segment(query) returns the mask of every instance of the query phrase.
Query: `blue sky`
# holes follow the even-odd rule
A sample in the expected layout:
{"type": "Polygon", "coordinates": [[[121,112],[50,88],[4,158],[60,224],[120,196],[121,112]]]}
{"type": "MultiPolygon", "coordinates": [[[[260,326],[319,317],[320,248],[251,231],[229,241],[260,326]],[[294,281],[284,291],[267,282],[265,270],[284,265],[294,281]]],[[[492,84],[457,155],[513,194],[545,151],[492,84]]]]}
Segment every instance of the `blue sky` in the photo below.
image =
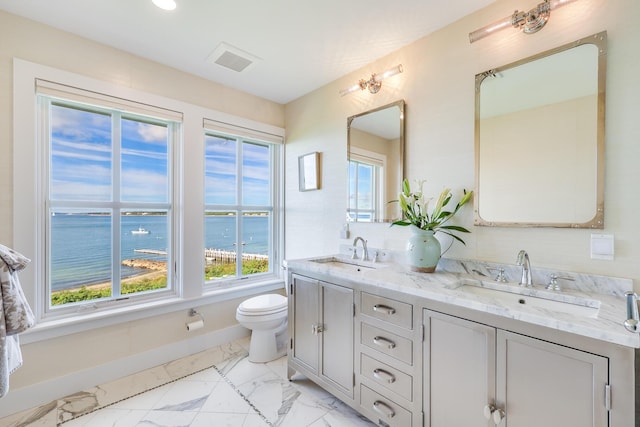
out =
{"type": "MultiPolygon", "coordinates": [[[[205,204],[223,204],[232,205],[236,204],[236,173],[237,144],[236,140],[207,135],[205,139],[205,183],[206,187],[205,204]]],[[[243,204],[248,205],[270,205],[270,190],[269,147],[264,145],[249,143],[242,143],[242,154],[243,162],[242,166],[243,174],[242,188],[243,204]]]]}
{"type": "MultiPolygon", "coordinates": [[[[53,105],[51,115],[51,196],[53,200],[111,201],[111,186],[114,167],[112,156],[112,128],[110,115],[53,105]]],[[[121,172],[121,200],[163,203],[168,202],[169,182],[167,177],[168,163],[167,127],[128,119],[122,119],[121,172]]],[[[205,203],[235,205],[237,172],[236,163],[236,140],[207,135],[205,139],[205,182],[206,188],[205,203]]],[[[242,143],[242,179],[243,205],[270,205],[270,151],[268,146],[251,143],[242,143]]]]}
{"type": "Polygon", "coordinates": [[[371,209],[372,199],[373,195],[372,192],[373,166],[358,162],[352,161],[349,164],[349,184],[350,188],[349,195],[350,196],[349,205],[350,209],[371,209]],[[356,192],[356,172],[357,174],[357,183],[358,187],[356,192]]]}
{"type": "MultiPolygon", "coordinates": [[[[51,197],[55,200],[73,200],[110,201],[112,176],[114,171],[112,159],[111,117],[107,115],[57,106],[53,106],[51,117],[51,197]]],[[[168,202],[168,177],[167,127],[155,125],[125,119],[122,122],[121,175],[122,201],[168,202]]]]}

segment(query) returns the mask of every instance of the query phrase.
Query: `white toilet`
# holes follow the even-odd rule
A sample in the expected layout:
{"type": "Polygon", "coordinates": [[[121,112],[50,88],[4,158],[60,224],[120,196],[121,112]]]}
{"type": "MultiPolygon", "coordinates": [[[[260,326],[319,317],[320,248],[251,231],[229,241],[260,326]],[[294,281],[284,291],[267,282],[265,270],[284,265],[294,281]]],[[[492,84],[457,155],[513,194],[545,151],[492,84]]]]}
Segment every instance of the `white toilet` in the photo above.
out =
{"type": "Polygon", "coordinates": [[[248,360],[252,362],[262,363],[274,360],[286,354],[287,348],[287,297],[277,294],[267,294],[250,298],[241,303],[236,310],[236,318],[241,325],[252,330],[248,360]]]}

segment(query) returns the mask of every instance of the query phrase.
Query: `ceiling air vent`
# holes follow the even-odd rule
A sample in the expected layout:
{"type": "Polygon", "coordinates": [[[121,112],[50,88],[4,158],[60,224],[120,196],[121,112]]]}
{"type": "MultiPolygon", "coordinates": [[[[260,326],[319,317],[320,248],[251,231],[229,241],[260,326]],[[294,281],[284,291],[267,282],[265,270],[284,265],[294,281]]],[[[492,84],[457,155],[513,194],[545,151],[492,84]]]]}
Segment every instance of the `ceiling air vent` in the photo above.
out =
{"type": "Polygon", "coordinates": [[[207,59],[208,62],[222,66],[237,72],[240,72],[244,70],[252,64],[261,59],[257,57],[223,42],[218,45],[218,46],[209,56],[207,59]]]}

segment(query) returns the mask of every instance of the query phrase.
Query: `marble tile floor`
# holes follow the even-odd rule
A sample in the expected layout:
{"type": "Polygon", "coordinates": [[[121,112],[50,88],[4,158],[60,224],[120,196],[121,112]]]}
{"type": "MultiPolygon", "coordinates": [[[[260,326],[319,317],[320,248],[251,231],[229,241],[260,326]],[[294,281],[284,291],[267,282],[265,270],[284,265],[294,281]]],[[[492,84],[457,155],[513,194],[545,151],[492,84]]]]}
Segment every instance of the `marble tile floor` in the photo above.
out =
{"type": "Polygon", "coordinates": [[[298,373],[291,382],[286,379],[287,366],[286,357],[264,364],[257,364],[247,361],[248,338],[232,343],[226,359],[200,371],[169,383],[119,401],[102,408],[58,424],[64,427],[127,427],[132,426],[165,427],[262,427],[266,426],[277,427],[370,427],[374,425],[338,399],[323,390],[298,373]]]}

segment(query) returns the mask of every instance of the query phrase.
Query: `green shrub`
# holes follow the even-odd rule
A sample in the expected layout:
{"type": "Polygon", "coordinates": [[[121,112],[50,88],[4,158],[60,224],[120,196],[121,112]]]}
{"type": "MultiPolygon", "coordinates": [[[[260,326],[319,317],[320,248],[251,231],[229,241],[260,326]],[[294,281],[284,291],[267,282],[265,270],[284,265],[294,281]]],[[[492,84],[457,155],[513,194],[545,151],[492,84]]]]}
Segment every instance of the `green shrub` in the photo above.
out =
{"type": "MultiPolygon", "coordinates": [[[[59,305],[103,298],[107,298],[111,296],[111,289],[107,287],[100,289],[92,289],[82,286],[83,287],[72,289],[52,292],[51,299],[52,305],[59,305]]],[[[167,277],[164,275],[154,278],[143,278],[122,284],[121,291],[123,295],[143,292],[167,288],[167,277]]],[[[208,265],[205,269],[205,280],[210,280],[214,278],[231,277],[235,276],[236,264],[218,264],[208,265]]],[[[268,260],[249,260],[243,262],[242,274],[245,275],[268,272],[269,268],[268,260]]]]}
{"type": "MultiPolygon", "coordinates": [[[[97,299],[111,297],[111,289],[107,287],[99,289],[90,289],[85,286],[75,289],[65,290],[52,292],[51,299],[52,305],[60,305],[77,302],[97,299]]],[[[147,278],[122,284],[121,293],[126,294],[136,293],[166,288],[167,284],[167,280],[166,275],[151,279],[147,278]]]]}
{"type": "MultiPolygon", "coordinates": [[[[236,272],[236,263],[231,263],[227,264],[212,264],[205,267],[205,280],[210,280],[214,278],[231,277],[235,276],[236,272]]],[[[269,264],[268,260],[249,260],[243,262],[242,274],[245,275],[268,272],[269,268],[269,264]]]]}

